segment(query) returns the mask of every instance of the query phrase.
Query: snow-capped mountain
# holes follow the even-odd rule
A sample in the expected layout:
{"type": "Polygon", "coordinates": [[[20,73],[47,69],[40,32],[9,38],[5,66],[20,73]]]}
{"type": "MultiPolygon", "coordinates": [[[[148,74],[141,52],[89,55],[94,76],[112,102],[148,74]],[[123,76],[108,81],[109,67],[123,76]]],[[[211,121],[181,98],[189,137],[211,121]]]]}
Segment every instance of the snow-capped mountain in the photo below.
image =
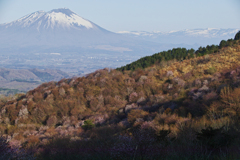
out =
{"type": "Polygon", "coordinates": [[[234,37],[235,35],[240,29],[230,29],[211,28],[208,28],[204,29],[189,29],[174,31],[165,32],[159,31],[150,32],[142,31],[122,31],[116,32],[127,36],[128,36],[150,41],[162,43],[179,43],[179,42],[187,44],[195,44],[202,45],[217,44],[222,40],[226,40],[234,37]]]}
{"type": "Polygon", "coordinates": [[[9,23],[7,23],[0,25],[3,28],[17,28],[15,27],[22,28],[28,28],[35,29],[39,31],[49,29],[77,29],[81,30],[82,29],[103,29],[101,28],[95,24],[77,15],[77,14],[66,8],[62,8],[60,9],[55,9],[48,12],[42,11],[38,11],[23,17],[19,19],[9,23]]]}
{"type": "Polygon", "coordinates": [[[127,37],[121,34],[112,32],[107,30],[88,20],[81,17],[72,11],[66,8],[50,10],[49,12],[39,11],[32,13],[12,22],[3,24],[0,25],[0,53],[49,53],[78,52],[82,54],[95,53],[101,54],[102,53],[115,54],[129,52],[132,54],[144,55],[149,54],[166,49],[172,48],[174,46],[167,44],[162,44],[140,40],[134,37],[127,37]]]}
{"type": "Polygon", "coordinates": [[[40,11],[32,13],[12,22],[3,24],[0,25],[0,67],[16,69],[17,68],[25,69],[34,68],[39,68],[43,69],[47,68],[56,69],[61,69],[67,72],[72,72],[81,74],[101,68],[107,67],[112,68],[118,67],[144,56],[163,50],[169,49],[175,46],[139,40],[133,37],[126,37],[125,35],[114,33],[103,28],[92,22],[77,15],[77,14],[66,8],[62,8],[60,9],[55,9],[48,12],[40,11]]]}
{"type": "Polygon", "coordinates": [[[0,25],[0,48],[4,48],[6,50],[9,48],[16,48],[18,51],[22,49],[27,51],[29,48],[34,47],[37,52],[51,48],[75,47],[82,48],[92,48],[97,47],[93,45],[109,44],[108,42],[114,43],[119,38],[124,36],[106,30],[95,24],[77,15],[77,14],[66,8],[62,8],[60,9],[55,9],[49,12],[39,11],[30,14],[12,22],[3,24],[0,25]]]}

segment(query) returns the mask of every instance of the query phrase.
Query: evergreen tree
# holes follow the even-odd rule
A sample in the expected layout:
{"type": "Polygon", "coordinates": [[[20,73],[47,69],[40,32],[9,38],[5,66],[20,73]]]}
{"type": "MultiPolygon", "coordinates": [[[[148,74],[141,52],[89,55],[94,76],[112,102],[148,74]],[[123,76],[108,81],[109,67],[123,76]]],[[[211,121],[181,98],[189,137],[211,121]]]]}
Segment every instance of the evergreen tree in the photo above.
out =
{"type": "Polygon", "coordinates": [[[220,46],[219,44],[220,48],[221,48],[225,47],[227,45],[227,41],[223,40],[220,42],[220,46]]]}
{"type": "Polygon", "coordinates": [[[234,40],[240,40],[240,30],[235,36],[234,40]]]}

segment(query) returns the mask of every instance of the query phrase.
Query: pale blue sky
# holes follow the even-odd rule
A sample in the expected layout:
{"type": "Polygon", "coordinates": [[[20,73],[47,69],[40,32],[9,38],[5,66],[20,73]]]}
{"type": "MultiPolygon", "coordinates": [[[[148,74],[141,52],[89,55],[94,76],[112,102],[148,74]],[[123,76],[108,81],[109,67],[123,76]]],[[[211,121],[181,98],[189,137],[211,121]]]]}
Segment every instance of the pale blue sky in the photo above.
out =
{"type": "Polygon", "coordinates": [[[61,8],[65,7],[70,9],[82,17],[91,21],[106,29],[114,32],[121,31],[164,31],[201,28],[240,28],[240,0],[0,0],[0,24],[12,21],[31,13],[40,10],[49,11],[53,9],[61,8]]]}

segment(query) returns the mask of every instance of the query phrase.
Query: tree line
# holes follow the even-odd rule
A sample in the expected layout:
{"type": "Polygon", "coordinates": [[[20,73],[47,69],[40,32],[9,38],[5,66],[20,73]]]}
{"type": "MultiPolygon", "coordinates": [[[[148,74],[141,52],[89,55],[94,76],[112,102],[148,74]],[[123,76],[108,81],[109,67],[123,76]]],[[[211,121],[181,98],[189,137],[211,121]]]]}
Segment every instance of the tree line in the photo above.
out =
{"type": "Polygon", "coordinates": [[[212,45],[210,46],[208,45],[205,47],[200,46],[196,52],[192,47],[191,49],[181,48],[174,48],[170,50],[166,51],[164,51],[154,54],[151,56],[146,56],[136,61],[126,65],[116,69],[119,71],[130,70],[136,70],[137,68],[141,68],[141,69],[149,67],[154,64],[157,64],[161,62],[173,60],[181,61],[187,59],[195,57],[203,56],[209,54],[215,53],[219,51],[221,48],[235,45],[240,38],[240,30],[235,36],[235,38],[234,39],[222,40],[219,45],[212,45]]]}

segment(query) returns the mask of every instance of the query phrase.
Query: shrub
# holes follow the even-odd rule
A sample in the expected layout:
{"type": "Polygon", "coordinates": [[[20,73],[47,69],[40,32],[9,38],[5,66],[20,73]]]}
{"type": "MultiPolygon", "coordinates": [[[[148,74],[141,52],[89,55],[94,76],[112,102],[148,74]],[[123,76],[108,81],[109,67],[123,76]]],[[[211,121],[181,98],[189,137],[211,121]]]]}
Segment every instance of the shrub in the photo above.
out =
{"type": "Polygon", "coordinates": [[[136,92],[132,92],[129,96],[129,102],[136,102],[138,97],[138,94],[136,92]]]}
{"type": "Polygon", "coordinates": [[[230,89],[232,88],[226,87],[225,88],[221,90],[220,96],[223,103],[225,103],[227,108],[228,108],[230,112],[228,113],[233,112],[233,114],[238,116],[239,118],[240,116],[240,88],[235,88],[234,90],[230,89]]]}
{"type": "Polygon", "coordinates": [[[39,145],[40,139],[36,136],[33,135],[29,136],[27,141],[25,145],[25,147],[29,148],[33,148],[37,147],[38,143],[39,145]]]}
{"type": "Polygon", "coordinates": [[[92,111],[97,111],[97,110],[99,106],[98,107],[98,102],[97,97],[96,99],[95,97],[91,99],[89,103],[90,106],[88,107],[90,107],[92,111]]]}
{"type": "Polygon", "coordinates": [[[218,98],[218,96],[216,92],[212,91],[213,92],[207,93],[207,94],[203,96],[203,99],[206,101],[214,100],[218,98]]]}
{"type": "Polygon", "coordinates": [[[211,75],[215,73],[217,71],[215,67],[211,67],[207,70],[206,71],[207,74],[211,74],[211,75]]]}
{"type": "Polygon", "coordinates": [[[95,123],[94,125],[93,122],[90,120],[85,120],[84,123],[84,125],[82,125],[82,128],[86,130],[87,130],[91,129],[95,127],[95,123]]]}
{"type": "Polygon", "coordinates": [[[223,108],[224,110],[223,104],[221,102],[217,101],[213,102],[210,106],[210,107],[207,108],[207,113],[206,113],[210,119],[215,120],[223,117],[224,115],[223,108]]]}
{"type": "Polygon", "coordinates": [[[47,126],[55,126],[57,122],[57,117],[55,116],[50,116],[47,121],[47,126]]]}
{"type": "Polygon", "coordinates": [[[164,112],[166,114],[171,114],[172,113],[172,109],[171,108],[167,108],[164,112]]]}
{"type": "Polygon", "coordinates": [[[128,117],[128,122],[130,123],[134,123],[135,122],[137,118],[143,118],[149,114],[148,112],[138,109],[134,109],[136,110],[131,110],[128,114],[127,119],[128,117]]]}
{"type": "Polygon", "coordinates": [[[34,102],[38,102],[42,100],[43,100],[43,96],[41,92],[36,92],[35,91],[34,96],[33,98],[34,102]]]}

